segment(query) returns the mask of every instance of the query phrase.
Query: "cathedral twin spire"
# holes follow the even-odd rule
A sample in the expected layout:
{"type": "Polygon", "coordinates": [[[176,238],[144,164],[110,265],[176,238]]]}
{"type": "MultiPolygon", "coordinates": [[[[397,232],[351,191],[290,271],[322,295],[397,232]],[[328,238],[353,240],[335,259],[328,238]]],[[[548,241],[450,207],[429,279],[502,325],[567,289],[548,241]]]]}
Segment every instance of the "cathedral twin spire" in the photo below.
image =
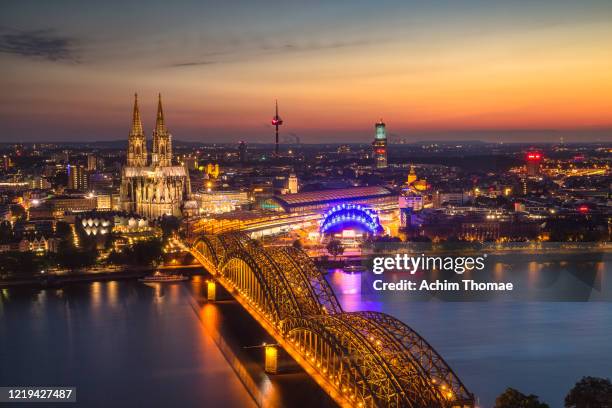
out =
{"type": "Polygon", "coordinates": [[[147,165],[147,153],[146,138],[143,131],[142,121],[140,117],[137,94],[135,94],[131,131],[129,135],[128,144],[127,165],[131,167],[143,167],[147,165]]]}
{"type": "MultiPolygon", "coordinates": [[[[151,157],[151,165],[164,167],[172,165],[172,150],[171,135],[168,131],[165,125],[163,110],[162,105],[161,94],[159,94],[158,105],[155,130],[153,132],[153,143],[151,157]]],[[[144,167],[148,165],[146,141],[140,116],[137,93],[135,95],[132,122],[132,127],[129,136],[128,156],[127,165],[131,167],[144,167]]]]}

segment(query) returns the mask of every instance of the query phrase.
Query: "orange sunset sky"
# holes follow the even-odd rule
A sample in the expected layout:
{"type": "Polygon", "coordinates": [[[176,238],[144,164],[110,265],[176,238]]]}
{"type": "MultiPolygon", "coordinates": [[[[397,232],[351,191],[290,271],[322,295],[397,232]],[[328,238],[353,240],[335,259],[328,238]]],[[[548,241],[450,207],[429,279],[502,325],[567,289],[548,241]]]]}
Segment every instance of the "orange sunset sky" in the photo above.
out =
{"type": "Polygon", "coordinates": [[[478,139],[510,142],[572,140],[612,141],[612,1],[479,1],[285,2],[104,2],[97,4],[75,1],[34,2],[8,1],[0,4],[0,123],[0,142],[35,141],[114,140],[128,137],[133,93],[138,91],[146,132],[152,131],[157,91],[162,93],[168,125],[175,139],[208,142],[270,142],[274,98],[279,99],[283,135],[297,135],[305,144],[332,141],[367,142],[373,137],[373,123],[382,116],[391,135],[409,140],[478,139]]]}

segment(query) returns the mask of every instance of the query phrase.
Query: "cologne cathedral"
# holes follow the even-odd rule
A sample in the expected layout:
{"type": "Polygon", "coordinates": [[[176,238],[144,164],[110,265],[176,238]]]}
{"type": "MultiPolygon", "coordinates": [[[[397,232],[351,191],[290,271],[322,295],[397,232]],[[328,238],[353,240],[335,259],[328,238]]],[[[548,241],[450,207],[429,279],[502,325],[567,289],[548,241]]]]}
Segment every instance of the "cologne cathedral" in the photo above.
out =
{"type": "Polygon", "coordinates": [[[147,141],[144,133],[139,111],[137,94],[135,97],[131,130],[128,141],[127,164],[123,167],[120,191],[121,207],[125,211],[153,219],[166,215],[180,216],[185,202],[190,199],[191,191],[188,171],[183,165],[173,165],[172,137],[166,128],[160,94],[158,105],[156,124],[153,133],[153,140],[150,158],[147,152],[147,141]]]}

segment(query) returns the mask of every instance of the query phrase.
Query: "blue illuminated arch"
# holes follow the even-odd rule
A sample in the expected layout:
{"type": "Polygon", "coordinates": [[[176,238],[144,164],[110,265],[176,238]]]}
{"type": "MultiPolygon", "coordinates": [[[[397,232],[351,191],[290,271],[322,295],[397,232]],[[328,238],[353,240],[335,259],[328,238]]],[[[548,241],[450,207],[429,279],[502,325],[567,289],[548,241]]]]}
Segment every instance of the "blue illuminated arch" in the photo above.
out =
{"type": "Polygon", "coordinates": [[[339,204],[334,206],[324,213],[320,222],[320,233],[327,233],[334,229],[350,225],[359,225],[372,234],[377,234],[383,230],[377,212],[371,208],[358,204],[339,204]]]}

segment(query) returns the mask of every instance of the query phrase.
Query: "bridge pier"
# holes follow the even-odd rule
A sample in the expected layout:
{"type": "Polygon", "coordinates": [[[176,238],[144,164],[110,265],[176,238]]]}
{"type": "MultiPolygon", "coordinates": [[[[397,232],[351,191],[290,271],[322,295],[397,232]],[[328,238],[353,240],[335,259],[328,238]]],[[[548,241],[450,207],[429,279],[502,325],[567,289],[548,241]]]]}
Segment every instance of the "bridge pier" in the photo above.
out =
{"type": "Polygon", "coordinates": [[[265,372],[269,374],[278,374],[278,345],[265,345],[264,347],[265,353],[265,372]]]}
{"type": "Polygon", "coordinates": [[[210,301],[215,301],[216,299],[216,282],[213,280],[208,280],[207,283],[207,300],[210,301]]]}

